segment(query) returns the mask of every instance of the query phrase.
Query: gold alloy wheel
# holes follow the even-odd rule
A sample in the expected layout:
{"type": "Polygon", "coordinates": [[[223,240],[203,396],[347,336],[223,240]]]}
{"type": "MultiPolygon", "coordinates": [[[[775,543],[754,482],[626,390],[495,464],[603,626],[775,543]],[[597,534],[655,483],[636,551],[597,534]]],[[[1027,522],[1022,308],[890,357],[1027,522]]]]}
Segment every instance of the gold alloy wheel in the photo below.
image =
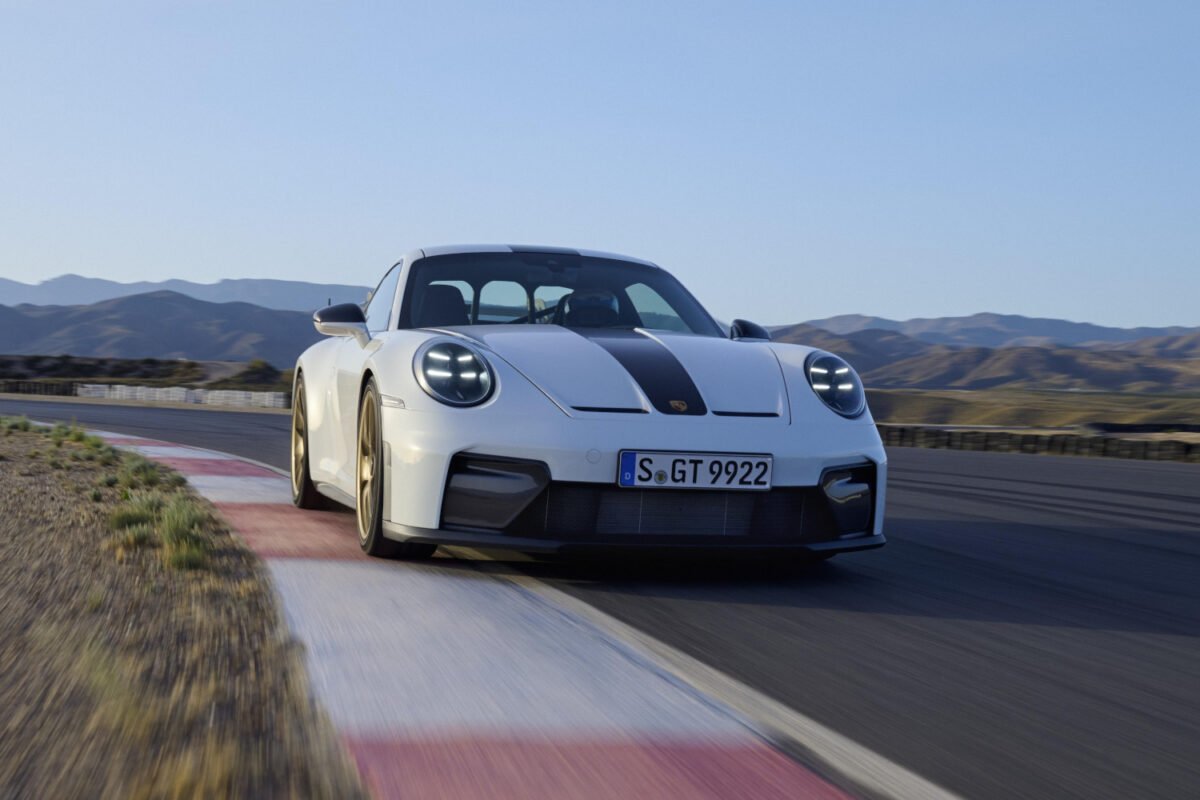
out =
{"type": "Polygon", "coordinates": [[[356,489],[358,530],[361,541],[366,542],[374,531],[379,505],[379,479],[378,414],[373,392],[368,391],[364,396],[360,415],[357,456],[356,489]]]}
{"type": "Polygon", "coordinates": [[[291,476],[293,497],[300,497],[303,490],[303,482],[305,477],[306,441],[306,422],[303,384],[298,382],[293,404],[291,439],[291,476]]]}

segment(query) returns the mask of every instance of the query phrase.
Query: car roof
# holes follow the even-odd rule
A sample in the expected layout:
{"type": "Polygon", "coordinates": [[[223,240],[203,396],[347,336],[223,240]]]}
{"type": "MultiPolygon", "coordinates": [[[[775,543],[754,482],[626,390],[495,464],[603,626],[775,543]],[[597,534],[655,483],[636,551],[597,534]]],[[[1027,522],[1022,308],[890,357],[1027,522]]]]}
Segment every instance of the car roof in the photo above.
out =
{"type": "Polygon", "coordinates": [[[657,264],[643,259],[609,252],[586,249],[541,246],[535,245],[459,244],[420,248],[408,254],[405,260],[409,262],[425,257],[469,253],[516,253],[523,252],[571,255],[627,261],[657,268],[657,264]]]}

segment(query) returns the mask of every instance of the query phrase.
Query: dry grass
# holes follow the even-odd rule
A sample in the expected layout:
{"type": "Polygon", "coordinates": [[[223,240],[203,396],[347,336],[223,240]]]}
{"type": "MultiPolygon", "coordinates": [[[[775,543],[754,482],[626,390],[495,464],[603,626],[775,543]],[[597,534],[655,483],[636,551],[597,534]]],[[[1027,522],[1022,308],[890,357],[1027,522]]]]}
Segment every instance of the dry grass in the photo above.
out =
{"type": "Polygon", "coordinates": [[[120,454],[70,428],[38,430],[0,420],[6,435],[0,441],[0,634],[0,797],[361,797],[363,792],[331,726],[313,705],[299,649],[288,637],[259,563],[232,538],[206,504],[166,470],[120,454]],[[27,452],[37,449],[55,451],[64,466],[53,470],[44,458],[28,459],[27,452]],[[100,465],[102,453],[113,457],[110,467],[100,465]]]}

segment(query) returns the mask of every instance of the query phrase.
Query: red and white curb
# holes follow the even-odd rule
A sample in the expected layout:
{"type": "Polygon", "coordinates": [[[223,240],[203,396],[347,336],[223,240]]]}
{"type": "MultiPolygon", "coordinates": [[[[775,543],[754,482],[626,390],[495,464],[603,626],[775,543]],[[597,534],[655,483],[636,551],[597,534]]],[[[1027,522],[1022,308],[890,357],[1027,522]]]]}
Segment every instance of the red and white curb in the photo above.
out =
{"type": "MultiPolygon", "coordinates": [[[[270,467],[221,453],[97,431],[113,445],[131,449],[180,471],[197,491],[213,503],[239,537],[265,561],[293,635],[305,644],[313,687],[375,797],[546,798],[843,798],[845,792],[774,748],[745,713],[768,701],[725,689],[720,682],[681,680],[670,667],[684,657],[638,641],[638,635],[553,590],[531,588],[525,580],[496,578],[464,561],[440,558],[421,564],[368,559],[359,549],[352,513],[300,511],[291,506],[289,480],[270,467]]],[[[802,719],[803,724],[771,721],[772,730],[800,730],[810,751],[837,761],[849,747],[849,763],[866,775],[857,784],[885,796],[944,797],[946,793],[897,767],[802,719]]]]}

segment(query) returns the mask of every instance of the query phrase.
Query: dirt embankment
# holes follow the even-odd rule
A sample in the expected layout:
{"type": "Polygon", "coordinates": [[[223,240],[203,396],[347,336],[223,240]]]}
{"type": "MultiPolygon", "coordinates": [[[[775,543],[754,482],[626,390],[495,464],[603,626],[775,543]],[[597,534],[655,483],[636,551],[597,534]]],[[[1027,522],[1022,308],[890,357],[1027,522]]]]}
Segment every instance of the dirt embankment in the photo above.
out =
{"type": "Polygon", "coordinates": [[[1178,395],[1135,393],[1063,392],[1045,392],[1006,390],[957,391],[868,389],[868,399],[874,419],[879,423],[909,425],[974,425],[1052,428],[1070,427],[1095,423],[1129,423],[1200,424],[1200,394],[1178,395]]]}
{"type": "Polygon", "coordinates": [[[287,637],[261,566],[174,474],[72,431],[40,432],[0,421],[0,710],[0,797],[359,797],[363,790],[330,725],[313,706],[299,648],[287,637]]]}

